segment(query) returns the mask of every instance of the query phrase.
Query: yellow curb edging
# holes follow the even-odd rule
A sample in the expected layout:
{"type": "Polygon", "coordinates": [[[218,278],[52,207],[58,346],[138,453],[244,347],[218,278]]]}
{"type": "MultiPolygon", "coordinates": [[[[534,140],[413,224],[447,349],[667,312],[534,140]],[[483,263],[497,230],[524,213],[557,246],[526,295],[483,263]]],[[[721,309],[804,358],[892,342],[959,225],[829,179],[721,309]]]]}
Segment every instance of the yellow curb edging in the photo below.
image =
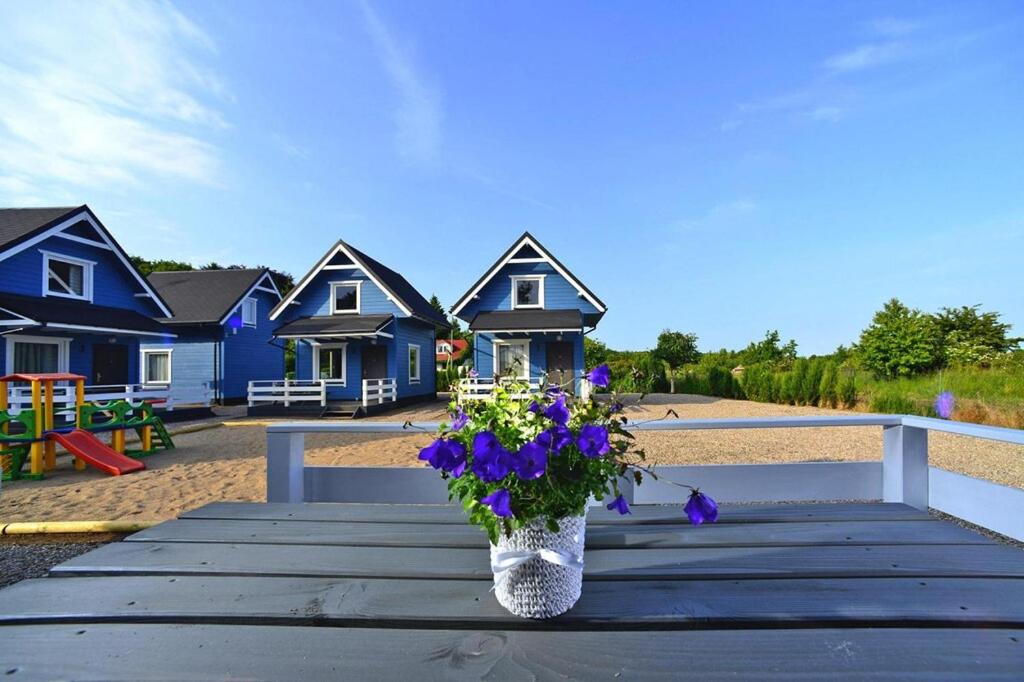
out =
{"type": "Polygon", "coordinates": [[[69,522],[14,522],[0,525],[0,535],[16,535],[58,533],[62,534],[79,533],[122,533],[139,531],[153,526],[161,522],[155,521],[73,521],[69,522]]]}

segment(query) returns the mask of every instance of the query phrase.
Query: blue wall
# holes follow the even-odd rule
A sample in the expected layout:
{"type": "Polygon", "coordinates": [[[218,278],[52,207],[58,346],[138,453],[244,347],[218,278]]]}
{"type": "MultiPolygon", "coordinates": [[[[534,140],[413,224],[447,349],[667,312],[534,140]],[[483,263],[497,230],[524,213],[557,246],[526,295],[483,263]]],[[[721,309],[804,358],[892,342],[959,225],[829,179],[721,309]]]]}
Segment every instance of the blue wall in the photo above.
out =
{"type": "Polygon", "coordinates": [[[511,275],[540,274],[546,275],[544,286],[545,309],[553,310],[577,309],[587,313],[597,313],[597,309],[589,300],[579,295],[576,289],[547,262],[541,263],[509,264],[502,268],[483,288],[476,299],[471,300],[459,314],[460,318],[470,322],[479,311],[512,311],[511,286],[511,275]]]}
{"type": "MultiPolygon", "coordinates": [[[[520,340],[525,339],[529,340],[530,378],[534,380],[540,379],[547,372],[547,343],[557,341],[557,334],[539,334],[494,335],[488,334],[476,334],[474,348],[474,367],[482,378],[494,378],[494,340],[520,340]]],[[[584,369],[583,335],[578,333],[564,333],[561,340],[573,343],[573,370],[576,377],[582,374],[584,369]]]]}
{"type": "Polygon", "coordinates": [[[134,293],[142,293],[144,289],[112,251],[95,247],[53,236],[0,262],[0,291],[31,296],[43,296],[43,255],[40,250],[95,262],[93,269],[93,304],[130,309],[148,316],[163,317],[158,308],[149,298],[135,297],[134,293]]]}
{"type": "Polygon", "coordinates": [[[330,282],[360,281],[360,314],[391,314],[400,315],[404,314],[394,302],[388,299],[386,294],[369,279],[362,270],[321,270],[297,297],[299,305],[289,305],[276,322],[281,323],[302,317],[330,315],[330,282]]]}
{"type": "Polygon", "coordinates": [[[269,311],[280,301],[276,295],[265,292],[255,291],[252,296],[257,299],[256,326],[225,330],[224,345],[224,359],[223,390],[225,399],[234,399],[247,397],[249,380],[278,380],[284,378],[284,340],[272,340],[272,332],[279,324],[268,319],[269,311]]]}

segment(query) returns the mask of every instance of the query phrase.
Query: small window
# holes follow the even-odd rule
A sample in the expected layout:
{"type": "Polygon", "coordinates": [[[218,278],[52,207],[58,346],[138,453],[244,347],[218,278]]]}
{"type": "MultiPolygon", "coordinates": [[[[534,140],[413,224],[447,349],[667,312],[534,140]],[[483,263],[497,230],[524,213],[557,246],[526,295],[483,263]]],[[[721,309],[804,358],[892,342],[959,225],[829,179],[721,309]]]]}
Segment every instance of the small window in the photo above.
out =
{"type": "Polygon", "coordinates": [[[43,295],[89,300],[91,296],[92,263],[68,257],[62,257],[44,252],[45,291],[43,295]]]}
{"type": "Polygon", "coordinates": [[[242,308],[242,319],[243,325],[255,327],[257,323],[257,299],[253,298],[247,298],[243,301],[242,308]]]}
{"type": "Polygon", "coordinates": [[[142,350],[142,384],[169,384],[171,381],[171,350],[142,350]]]}
{"type": "Polygon", "coordinates": [[[511,377],[525,379],[529,379],[529,341],[508,341],[495,344],[495,377],[511,377]]]}
{"type": "Polygon", "coordinates": [[[12,369],[12,373],[51,373],[60,371],[60,343],[39,343],[19,341],[15,341],[13,345],[14,349],[12,369]]]}
{"type": "Polygon", "coordinates": [[[409,344],[408,349],[409,370],[408,375],[410,383],[419,383],[420,379],[420,345],[409,344]]]}
{"type": "Polygon", "coordinates": [[[451,345],[447,342],[438,342],[436,352],[436,354],[451,354],[452,350],[451,345]]]}
{"type": "Polygon", "coordinates": [[[544,280],[543,276],[524,276],[522,277],[512,277],[512,295],[513,309],[528,308],[543,308],[544,304],[544,280]]]}
{"type": "Polygon", "coordinates": [[[330,380],[344,384],[346,377],[346,349],[343,345],[333,347],[320,347],[317,356],[317,360],[318,378],[322,380],[330,380]]]}
{"type": "Polygon", "coordinates": [[[332,284],[332,314],[359,313],[359,298],[360,282],[337,282],[332,284]]]}

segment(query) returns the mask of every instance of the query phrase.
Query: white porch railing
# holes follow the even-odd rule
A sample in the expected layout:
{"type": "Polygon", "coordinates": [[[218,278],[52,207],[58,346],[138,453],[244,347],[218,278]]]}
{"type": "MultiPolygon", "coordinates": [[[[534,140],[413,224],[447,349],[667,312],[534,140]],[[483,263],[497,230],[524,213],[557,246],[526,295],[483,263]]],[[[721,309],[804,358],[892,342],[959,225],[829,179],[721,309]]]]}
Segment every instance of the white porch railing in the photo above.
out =
{"type": "MultiPolygon", "coordinates": [[[[883,451],[881,461],[819,462],[775,464],[670,466],[656,467],[661,480],[646,480],[642,486],[620,481],[620,490],[629,503],[680,503],[682,490],[666,481],[680,481],[701,487],[721,502],[867,500],[903,503],[922,509],[931,507],[1024,542],[1024,490],[942,470],[928,465],[928,431],[935,431],[1024,445],[1024,431],[919,417],[892,415],[839,416],[826,417],[696,420],[667,420],[629,425],[634,430],[681,430],[875,426],[883,429],[883,451]]],[[[311,422],[270,425],[267,429],[267,502],[397,502],[441,505],[449,501],[446,484],[432,468],[414,468],[307,466],[304,462],[304,434],[309,433],[402,433],[408,428],[404,424],[380,422],[311,422]]],[[[435,432],[437,423],[413,423],[411,428],[435,432]]]]}
{"type": "Polygon", "coordinates": [[[460,380],[458,386],[458,398],[460,402],[464,400],[491,400],[491,395],[496,386],[509,384],[515,382],[529,384],[529,391],[525,394],[517,394],[512,397],[520,399],[541,391],[540,381],[535,379],[525,380],[500,379],[496,381],[492,378],[466,378],[460,380]]]}
{"type": "MultiPolygon", "coordinates": [[[[169,411],[184,405],[199,405],[208,406],[212,397],[208,384],[194,389],[188,389],[176,386],[157,386],[137,384],[122,384],[120,385],[86,385],[85,390],[85,399],[89,402],[105,402],[115,400],[126,400],[133,402],[147,401],[163,407],[169,411]]],[[[15,414],[24,409],[31,409],[32,405],[31,387],[27,386],[13,386],[8,389],[8,402],[10,411],[15,414]]],[[[54,405],[57,409],[74,407],[76,400],[74,385],[53,385],[54,405]]]]}
{"type": "Polygon", "coordinates": [[[261,404],[269,404],[280,403],[287,407],[294,403],[315,403],[323,406],[327,406],[327,390],[328,382],[324,380],[297,380],[285,379],[283,380],[254,380],[248,382],[248,406],[252,407],[261,404]]]}
{"type": "Polygon", "coordinates": [[[376,404],[381,404],[385,402],[394,402],[397,398],[397,382],[395,378],[384,378],[380,379],[364,379],[362,382],[362,403],[364,407],[376,404]]]}

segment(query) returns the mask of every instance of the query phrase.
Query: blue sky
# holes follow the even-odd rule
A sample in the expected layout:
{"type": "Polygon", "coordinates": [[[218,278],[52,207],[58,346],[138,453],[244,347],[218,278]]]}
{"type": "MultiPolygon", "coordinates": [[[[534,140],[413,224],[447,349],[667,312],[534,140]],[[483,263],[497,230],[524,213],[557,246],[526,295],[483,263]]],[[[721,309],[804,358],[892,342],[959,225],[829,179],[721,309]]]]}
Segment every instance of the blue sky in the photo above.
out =
{"type": "Polygon", "coordinates": [[[810,354],[853,341],[884,301],[894,296],[923,309],[982,303],[1024,333],[1024,6],[1016,2],[922,3],[527,3],[431,2],[217,3],[204,1],[172,4],[0,3],[0,206],[90,204],[128,250],[149,257],[271,265],[300,276],[339,236],[402,272],[424,293],[452,303],[523,230],[530,230],[600,295],[611,309],[595,335],[618,348],[644,348],[666,327],[696,332],[704,349],[741,346],[774,327],[810,354]]]}

